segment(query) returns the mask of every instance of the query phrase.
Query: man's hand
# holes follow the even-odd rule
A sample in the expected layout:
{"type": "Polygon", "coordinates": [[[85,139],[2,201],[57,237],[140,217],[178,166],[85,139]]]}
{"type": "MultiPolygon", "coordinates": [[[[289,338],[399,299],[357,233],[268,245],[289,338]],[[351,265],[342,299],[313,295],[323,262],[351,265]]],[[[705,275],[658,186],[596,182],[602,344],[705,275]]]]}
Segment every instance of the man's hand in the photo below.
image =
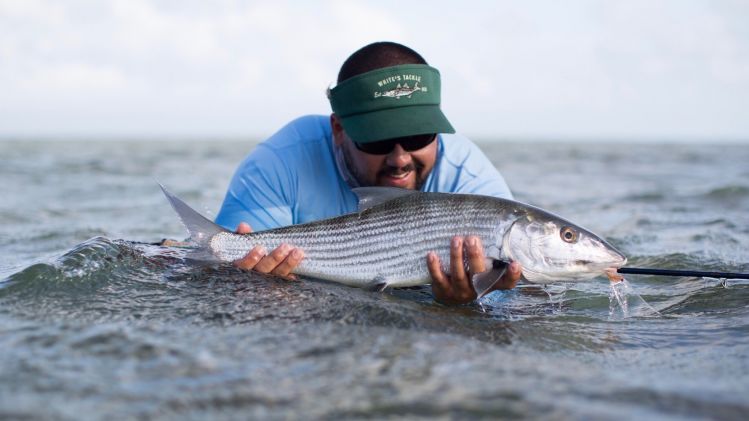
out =
{"type": "MultiPolygon", "coordinates": [[[[244,257],[233,262],[236,267],[246,270],[253,270],[261,273],[270,274],[288,279],[297,279],[291,272],[302,262],[304,255],[302,250],[291,246],[287,244],[282,244],[269,254],[262,246],[256,246],[244,257]]],[[[237,227],[236,233],[241,234],[250,234],[252,230],[249,224],[242,222],[237,227]]]]}
{"type": "MultiPolygon", "coordinates": [[[[441,268],[441,263],[436,253],[430,252],[427,256],[427,264],[432,280],[432,289],[435,300],[444,304],[465,304],[477,299],[477,294],[473,288],[471,281],[472,275],[483,272],[487,269],[485,265],[485,254],[480,239],[475,236],[468,236],[464,238],[454,237],[451,242],[450,261],[450,274],[444,273],[441,268]],[[464,247],[467,257],[468,269],[467,273],[464,264],[464,247]]],[[[491,290],[514,288],[521,276],[521,265],[516,262],[512,262],[503,276],[491,290]]]]}

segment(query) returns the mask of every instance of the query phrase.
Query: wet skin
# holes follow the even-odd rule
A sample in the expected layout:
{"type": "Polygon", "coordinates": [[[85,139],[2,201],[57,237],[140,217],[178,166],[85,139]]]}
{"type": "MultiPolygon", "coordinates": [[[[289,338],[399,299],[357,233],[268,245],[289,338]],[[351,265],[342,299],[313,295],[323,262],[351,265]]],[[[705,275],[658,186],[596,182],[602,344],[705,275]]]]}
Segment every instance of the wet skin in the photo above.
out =
{"type": "MultiPolygon", "coordinates": [[[[389,153],[384,155],[368,154],[358,150],[345,132],[336,115],[332,114],[331,119],[334,147],[342,148],[348,169],[362,186],[380,186],[419,189],[435,165],[438,142],[434,141],[422,149],[408,152],[398,145],[389,153]]],[[[471,284],[472,275],[486,270],[484,250],[479,238],[474,236],[453,237],[451,244],[450,265],[449,273],[442,272],[441,263],[436,253],[431,252],[426,256],[428,269],[432,278],[432,289],[435,300],[444,304],[463,304],[471,302],[478,297],[471,284]]],[[[302,262],[304,252],[285,243],[269,253],[260,246],[253,248],[245,257],[234,262],[234,265],[242,269],[271,274],[288,279],[297,279],[291,272],[302,262]]],[[[511,289],[516,285],[521,275],[521,266],[516,262],[512,262],[505,274],[493,289],[511,289]]],[[[243,222],[237,228],[236,233],[247,234],[252,232],[250,225],[243,222]]]]}

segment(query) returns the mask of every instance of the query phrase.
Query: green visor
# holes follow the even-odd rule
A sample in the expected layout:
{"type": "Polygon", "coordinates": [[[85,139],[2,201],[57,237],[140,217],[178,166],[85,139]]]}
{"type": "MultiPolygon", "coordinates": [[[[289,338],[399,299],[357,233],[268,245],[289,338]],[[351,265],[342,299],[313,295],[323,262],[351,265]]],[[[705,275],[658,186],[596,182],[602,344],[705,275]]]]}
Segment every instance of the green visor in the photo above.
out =
{"type": "Polygon", "coordinates": [[[348,136],[357,143],[366,143],[407,136],[436,133],[455,133],[454,129],[440,109],[440,75],[436,69],[427,65],[417,64],[407,64],[378,69],[355,76],[342,82],[329,91],[329,99],[334,113],[339,117],[348,136]]]}

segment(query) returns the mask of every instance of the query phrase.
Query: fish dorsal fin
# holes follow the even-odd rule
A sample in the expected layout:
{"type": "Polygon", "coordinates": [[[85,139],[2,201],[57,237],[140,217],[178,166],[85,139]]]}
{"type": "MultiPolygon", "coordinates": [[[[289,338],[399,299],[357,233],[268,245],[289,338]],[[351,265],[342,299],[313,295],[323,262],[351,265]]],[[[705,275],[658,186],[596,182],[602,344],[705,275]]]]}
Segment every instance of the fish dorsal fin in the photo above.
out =
{"type": "Polygon", "coordinates": [[[359,199],[358,206],[359,213],[372,207],[398,198],[417,193],[413,190],[390,187],[359,187],[352,189],[359,199]]]}

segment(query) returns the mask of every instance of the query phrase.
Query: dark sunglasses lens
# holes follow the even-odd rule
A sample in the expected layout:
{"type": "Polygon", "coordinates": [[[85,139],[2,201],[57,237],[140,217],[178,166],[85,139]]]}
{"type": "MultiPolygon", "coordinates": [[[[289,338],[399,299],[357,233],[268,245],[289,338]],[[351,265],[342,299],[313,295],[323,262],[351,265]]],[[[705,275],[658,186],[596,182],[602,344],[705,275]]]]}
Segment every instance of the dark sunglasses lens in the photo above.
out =
{"type": "Polygon", "coordinates": [[[396,142],[393,140],[388,140],[384,141],[365,143],[360,143],[354,142],[355,146],[361,151],[370,154],[378,155],[382,155],[390,153],[395,147],[396,142]]]}
{"type": "Polygon", "coordinates": [[[404,150],[409,151],[415,151],[423,148],[427,146],[433,142],[435,138],[435,135],[426,135],[414,136],[405,138],[397,143],[400,143],[404,150]]]}
{"type": "Polygon", "coordinates": [[[420,135],[367,143],[360,143],[354,142],[355,146],[361,151],[369,154],[382,155],[390,153],[394,149],[396,144],[400,144],[404,150],[410,152],[422,149],[432,143],[436,138],[436,136],[432,134],[420,135]]]}

